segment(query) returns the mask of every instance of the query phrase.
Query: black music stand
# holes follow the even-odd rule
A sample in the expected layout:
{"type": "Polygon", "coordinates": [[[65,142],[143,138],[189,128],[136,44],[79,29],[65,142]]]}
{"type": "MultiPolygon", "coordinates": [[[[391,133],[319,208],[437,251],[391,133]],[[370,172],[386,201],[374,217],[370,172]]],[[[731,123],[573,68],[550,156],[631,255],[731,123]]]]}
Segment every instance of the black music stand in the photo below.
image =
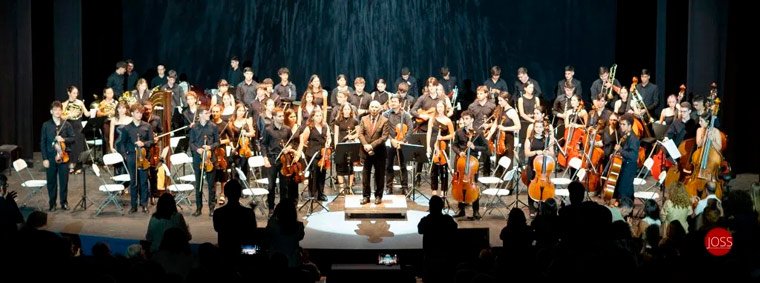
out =
{"type": "MultiPolygon", "coordinates": [[[[517,153],[521,151],[522,144],[517,143],[514,147],[515,155],[513,162],[513,175],[506,187],[512,187],[513,193],[515,197],[514,201],[507,205],[506,207],[508,211],[512,208],[519,208],[518,204],[522,204],[524,208],[525,207],[529,207],[529,205],[519,199],[520,187],[521,176],[523,168],[522,159],[517,157],[517,153]]],[[[527,196],[530,198],[530,195],[527,196]]]]}
{"type": "MultiPolygon", "coordinates": [[[[81,131],[83,135],[88,131],[92,133],[93,139],[97,139],[96,132],[101,131],[101,157],[106,152],[105,148],[106,146],[105,137],[101,130],[103,128],[105,122],[108,118],[107,116],[99,117],[88,119],[86,124],[81,131]]],[[[90,150],[89,146],[86,141],[86,136],[85,138],[85,147],[90,150]]]]}
{"type": "MultiPolygon", "coordinates": [[[[346,160],[351,172],[353,171],[353,164],[359,161],[359,153],[361,149],[359,142],[347,142],[345,143],[340,143],[336,144],[335,151],[334,160],[346,160]]],[[[341,196],[345,196],[347,192],[353,195],[353,188],[349,186],[348,187],[344,181],[344,186],[339,192],[334,200],[341,196]]]]}
{"type": "MultiPolygon", "coordinates": [[[[314,196],[309,196],[304,203],[298,208],[298,212],[299,211],[308,205],[308,207],[307,216],[311,216],[313,214],[314,210],[314,206],[315,204],[322,207],[324,210],[329,212],[329,209],[319,201],[318,197],[314,196]]],[[[309,172],[311,170],[311,166],[316,166],[318,165],[314,164],[315,158],[318,154],[314,154],[305,169],[305,172],[309,172]]],[[[308,187],[305,187],[304,190],[308,190],[308,187]]],[[[311,173],[309,173],[310,175],[311,177],[311,173]]]]}
{"type": "MultiPolygon", "coordinates": [[[[402,154],[403,154],[407,162],[412,160],[418,164],[423,164],[429,161],[428,160],[426,150],[422,143],[417,143],[412,140],[413,134],[410,138],[410,143],[405,143],[401,145],[402,154]]],[[[420,191],[418,190],[413,181],[411,185],[411,189],[407,193],[406,197],[416,202],[416,195],[419,194],[427,200],[429,201],[429,197],[428,197],[420,191]]],[[[412,174],[416,177],[418,173],[417,170],[417,166],[413,167],[414,173],[412,174]]]]}
{"type": "Polygon", "coordinates": [[[80,153],[78,157],[78,161],[83,165],[82,173],[83,185],[83,189],[82,196],[79,202],[72,208],[72,212],[76,212],[79,207],[82,210],[87,210],[88,202],[95,203],[87,198],[86,175],[86,171],[89,166],[85,165],[91,165],[95,163],[94,157],[92,155],[92,150],[95,148],[91,148],[90,149],[88,145],[88,149],[80,153]]]}

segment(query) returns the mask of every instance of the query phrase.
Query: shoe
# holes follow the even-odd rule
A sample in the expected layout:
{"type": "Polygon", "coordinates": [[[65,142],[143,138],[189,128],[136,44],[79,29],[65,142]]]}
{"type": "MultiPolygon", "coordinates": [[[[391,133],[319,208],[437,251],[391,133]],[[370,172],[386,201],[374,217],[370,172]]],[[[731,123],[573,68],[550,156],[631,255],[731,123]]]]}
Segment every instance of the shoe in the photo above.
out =
{"type": "Polygon", "coordinates": [[[149,199],[150,205],[155,205],[155,199],[154,197],[150,197],[149,199]]]}
{"type": "Polygon", "coordinates": [[[318,198],[319,201],[327,201],[327,197],[324,195],[320,195],[318,198]]]}
{"type": "Polygon", "coordinates": [[[48,211],[51,212],[55,211],[56,210],[56,206],[54,205],[50,205],[48,211]]]}
{"type": "Polygon", "coordinates": [[[191,215],[195,217],[202,215],[200,214],[202,214],[202,210],[203,209],[199,208],[191,215]]]}
{"type": "Polygon", "coordinates": [[[62,204],[61,206],[61,210],[65,210],[64,211],[68,210],[68,208],[67,204],[62,204]]]}
{"type": "Polygon", "coordinates": [[[466,215],[465,211],[464,209],[460,209],[456,215],[453,217],[458,218],[465,217],[466,215]]]}
{"type": "Polygon", "coordinates": [[[377,205],[383,204],[382,203],[382,198],[377,198],[376,196],[374,204],[377,205]]]}
{"type": "Polygon", "coordinates": [[[392,189],[388,189],[386,192],[387,195],[392,195],[393,194],[393,190],[392,189]]]}
{"type": "Polygon", "coordinates": [[[209,216],[212,217],[214,213],[215,209],[215,206],[214,205],[210,205],[209,210],[209,216]]]}
{"type": "Polygon", "coordinates": [[[370,203],[370,199],[367,197],[365,197],[365,199],[364,197],[360,203],[360,205],[364,205],[370,203]]]}
{"type": "Polygon", "coordinates": [[[129,212],[129,213],[133,213],[137,212],[137,207],[132,207],[129,212]]]}
{"type": "Polygon", "coordinates": [[[142,205],[141,208],[142,208],[142,212],[144,213],[148,213],[148,210],[146,206],[142,205]]]}
{"type": "Polygon", "coordinates": [[[479,212],[477,211],[478,210],[474,211],[473,216],[469,219],[476,220],[480,220],[482,218],[479,212]]]}

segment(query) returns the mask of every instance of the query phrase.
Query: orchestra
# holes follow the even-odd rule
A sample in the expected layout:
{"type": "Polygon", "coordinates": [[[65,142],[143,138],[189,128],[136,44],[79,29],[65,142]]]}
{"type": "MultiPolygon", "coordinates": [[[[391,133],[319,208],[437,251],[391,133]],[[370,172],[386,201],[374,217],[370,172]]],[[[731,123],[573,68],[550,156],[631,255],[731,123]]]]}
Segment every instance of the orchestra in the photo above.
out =
{"type": "MultiPolygon", "coordinates": [[[[643,69],[628,88],[615,78],[617,65],[599,67],[599,78],[591,84],[590,93],[585,94],[572,66],[564,67],[564,78],[556,84],[557,97],[547,102],[536,80],[529,77],[526,67],[519,68],[512,93],[502,78],[500,66],[490,68],[490,76],[483,84],[475,87],[475,98],[458,120],[454,118],[457,83],[447,67],[441,68],[440,78],[419,79],[420,94],[416,91],[417,81],[406,67],[390,90],[384,79],[378,77],[370,91],[365,90],[366,80],[360,76],[353,78],[340,73],[330,94],[315,73],[299,98],[288,68],[278,68],[279,84],[267,79],[259,83],[253,80],[253,68],[232,66],[232,70],[240,74],[235,89],[228,84],[229,78],[218,79],[214,90],[182,89],[177,81],[177,72],[171,70],[164,76],[165,65],[161,65],[158,80],[152,80],[150,90],[145,79],[137,78],[133,91],[125,87],[123,65],[120,61],[103,92],[103,98],[89,111],[75,85],[67,88],[68,98],[61,106],[52,106],[53,124],[43,130],[42,140],[49,177],[56,175],[61,179],[61,208],[67,209],[65,176],[58,170],[69,171],[56,153],[56,143],[71,145],[63,152],[70,152],[75,159],[83,149],[82,122],[92,117],[109,117],[103,132],[105,151],[124,155],[130,175],[131,211],[147,210],[148,191],[154,197],[158,197],[158,162],[165,162],[167,146],[154,137],[187,126],[189,149],[176,148],[192,157],[196,181],[196,216],[201,214],[203,185],[207,185],[210,216],[216,205],[216,184],[239,178],[232,168],[239,168],[247,176],[259,169],[270,193],[265,204],[271,211],[276,203],[275,186],[280,185],[279,199],[298,202],[300,185],[314,199],[326,201],[325,185],[334,180],[341,190],[354,186],[353,166],[363,166],[363,204],[370,203],[373,169],[375,205],[382,204],[383,193],[392,194],[394,185],[400,185],[402,195],[421,184],[422,175],[429,177],[432,194],[446,197],[451,185],[478,175],[503,176],[506,172],[495,163],[504,156],[521,166],[527,178],[520,186],[543,182],[541,175],[556,161],[558,171],[567,170],[574,177],[577,168],[570,168],[570,159],[581,159],[589,192],[601,192],[601,188],[614,190],[609,200],[631,199],[636,190],[632,180],[641,170],[640,151],[655,147],[642,139],[648,136],[673,142],[687,153],[678,162],[658,160],[658,170],[677,173],[677,180],[697,189],[693,194],[699,198],[703,182],[722,182],[710,164],[722,162],[727,140],[720,128],[715,109],[720,102],[715,91],[689,99],[683,87],[676,93],[663,96],[650,79],[650,71],[643,69]],[[401,149],[415,133],[422,137],[429,163],[423,164],[403,154],[401,149]],[[359,142],[361,162],[334,160],[333,147],[346,142],[359,142]],[[620,162],[614,186],[609,187],[609,175],[616,160],[620,162]],[[249,168],[249,158],[263,156],[263,168],[249,168]],[[471,175],[459,171],[459,156],[467,164],[461,169],[483,168],[471,175]],[[650,133],[654,123],[664,126],[665,131],[657,138],[650,133]],[[138,164],[143,151],[151,165],[143,169],[138,164]],[[156,103],[163,92],[168,94],[168,103],[156,103]],[[410,176],[406,166],[415,166],[416,175],[410,176]],[[664,108],[659,111],[660,97],[667,97],[664,108]],[[205,171],[207,162],[212,164],[213,170],[205,171]]],[[[528,197],[531,214],[553,192],[545,189],[528,197]]],[[[464,205],[473,205],[473,218],[480,219],[478,199],[460,202],[460,214],[464,215],[464,205]]],[[[50,210],[55,209],[56,196],[51,192],[50,210]]],[[[70,161],[72,171],[81,168],[70,161]]],[[[651,150],[662,155],[663,149],[651,150]]]]}

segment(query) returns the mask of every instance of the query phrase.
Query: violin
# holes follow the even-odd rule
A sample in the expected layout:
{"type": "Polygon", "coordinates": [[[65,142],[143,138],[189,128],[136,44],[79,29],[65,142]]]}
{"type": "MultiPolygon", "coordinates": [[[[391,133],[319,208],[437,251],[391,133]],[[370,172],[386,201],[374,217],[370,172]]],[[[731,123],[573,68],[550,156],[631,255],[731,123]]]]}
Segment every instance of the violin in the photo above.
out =
{"type": "Polygon", "coordinates": [[[331,158],[330,158],[333,152],[333,150],[330,146],[330,134],[329,125],[327,128],[327,134],[328,140],[325,144],[325,148],[324,146],[320,151],[320,155],[321,155],[320,159],[317,164],[320,168],[327,170],[331,169],[331,158]]]}
{"type": "Polygon", "coordinates": [[[241,134],[238,140],[237,149],[238,147],[238,153],[241,157],[248,158],[252,156],[253,156],[253,154],[250,145],[250,138],[246,136],[245,136],[242,131],[241,134]]]}
{"type": "Polygon", "coordinates": [[[304,173],[305,167],[302,162],[298,161],[294,161],[294,153],[290,152],[288,153],[284,153],[280,155],[280,161],[282,165],[280,170],[280,174],[284,176],[289,177],[293,176],[295,182],[299,183],[303,182],[305,178],[304,173]]]}
{"type": "MultiPolygon", "coordinates": [[[[480,192],[473,180],[474,180],[479,168],[479,164],[478,159],[470,154],[471,149],[468,145],[465,156],[461,156],[457,158],[455,171],[452,182],[452,190],[451,190],[453,198],[459,202],[472,203],[478,199],[480,192]]],[[[475,135],[474,130],[471,128],[468,132],[468,144],[470,143],[475,135]]]]}
{"type": "Polygon", "coordinates": [[[215,161],[216,166],[214,166],[218,169],[222,170],[226,170],[228,167],[228,163],[226,157],[226,152],[223,146],[218,146],[214,151],[214,155],[216,162],[215,161]]]}
{"type": "Polygon", "coordinates": [[[214,168],[214,166],[211,160],[210,151],[209,151],[205,149],[207,137],[204,137],[204,150],[202,156],[202,162],[199,168],[205,172],[211,172],[214,168]]]}
{"type": "MultiPolygon", "coordinates": [[[[145,148],[143,147],[137,147],[135,148],[136,152],[136,165],[138,169],[140,169],[144,170],[149,168],[150,167],[150,163],[147,157],[147,153],[145,148]]],[[[140,141],[139,136],[138,134],[138,141],[140,141]]]]}
{"type": "MultiPolygon", "coordinates": [[[[444,165],[448,163],[448,158],[447,158],[445,153],[446,147],[446,142],[443,140],[438,140],[435,144],[435,151],[432,158],[433,163],[439,165],[444,165]]],[[[439,127],[437,139],[438,138],[440,138],[441,132],[440,128],[439,127]]]]}
{"type": "MultiPolygon", "coordinates": [[[[54,142],[53,145],[55,149],[57,154],[56,153],[55,161],[58,163],[68,163],[70,158],[69,154],[66,150],[66,146],[65,141],[60,141],[62,142],[54,142]]],[[[67,123],[67,121],[62,119],[61,125],[59,129],[57,131],[55,136],[59,136],[60,133],[64,126],[64,123],[67,123]]]]}

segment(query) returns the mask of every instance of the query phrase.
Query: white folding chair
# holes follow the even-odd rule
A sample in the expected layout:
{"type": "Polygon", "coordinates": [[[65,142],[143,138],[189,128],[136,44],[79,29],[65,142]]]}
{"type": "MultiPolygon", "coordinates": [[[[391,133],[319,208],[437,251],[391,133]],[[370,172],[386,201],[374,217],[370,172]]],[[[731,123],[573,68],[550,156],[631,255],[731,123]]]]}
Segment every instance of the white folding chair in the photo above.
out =
{"type": "Polygon", "coordinates": [[[260,210],[263,215],[268,215],[267,210],[268,208],[266,203],[263,198],[263,197],[268,195],[269,192],[268,189],[262,188],[253,188],[249,187],[248,181],[242,169],[236,167],[235,169],[237,174],[240,181],[244,185],[245,189],[242,190],[242,195],[246,197],[251,197],[257,203],[256,208],[260,210]]]}
{"type": "Polygon", "coordinates": [[[486,190],[492,186],[497,185],[502,183],[504,175],[509,171],[509,167],[511,164],[511,159],[506,156],[502,156],[499,160],[497,169],[493,171],[492,176],[478,177],[478,181],[486,190]],[[501,176],[495,176],[495,174],[498,170],[498,168],[503,168],[501,176]]]}
{"type": "Polygon", "coordinates": [[[173,153],[175,149],[179,143],[180,140],[186,137],[184,136],[176,136],[170,138],[170,146],[172,150],[173,153]]]}
{"type": "Polygon", "coordinates": [[[641,169],[637,174],[633,181],[634,185],[644,185],[646,182],[646,178],[645,178],[649,172],[651,172],[652,167],[654,163],[654,160],[650,157],[645,160],[641,169]]]}
{"type": "MultiPolygon", "coordinates": [[[[121,213],[123,216],[124,212],[122,205],[120,197],[122,192],[125,188],[123,184],[108,183],[101,177],[101,173],[100,169],[97,164],[92,164],[92,169],[95,174],[100,180],[102,184],[98,188],[99,191],[104,193],[105,195],[104,199],[101,202],[96,211],[95,216],[98,216],[109,203],[112,203],[121,213]]],[[[113,176],[108,179],[113,180],[113,176]]]]}
{"type": "Polygon", "coordinates": [[[659,189],[664,182],[667,175],[667,171],[663,171],[659,174],[657,182],[646,188],[638,191],[634,192],[634,198],[639,200],[643,203],[648,199],[658,199],[660,195],[655,188],[659,189]]]}
{"type": "Polygon", "coordinates": [[[112,174],[111,180],[116,182],[122,184],[131,180],[130,174],[126,164],[123,157],[120,153],[110,153],[103,156],[103,161],[106,166],[114,166],[114,169],[120,163],[126,173],[117,175],[112,174]]]}
{"type": "MultiPolygon", "coordinates": [[[[183,152],[184,153],[175,153],[170,156],[170,161],[176,170],[180,166],[184,166],[189,163],[191,168],[192,166],[193,160],[188,154],[183,152]]],[[[190,173],[192,174],[188,174],[181,176],[175,178],[183,183],[189,183],[194,184],[196,181],[196,177],[194,173],[190,173]]],[[[178,169],[174,174],[179,174],[178,169]]],[[[190,171],[193,172],[195,171],[190,171]]]]}
{"type": "Polygon", "coordinates": [[[28,167],[27,163],[22,159],[18,159],[13,162],[13,166],[18,176],[21,181],[21,186],[25,188],[29,188],[31,190],[24,199],[23,203],[24,207],[30,199],[38,192],[47,185],[47,180],[35,179],[28,167]],[[29,176],[28,179],[20,172],[26,171],[29,176]]]}
{"type": "Polygon", "coordinates": [[[568,168],[562,173],[561,177],[559,177],[551,178],[550,181],[556,186],[567,186],[573,180],[575,176],[567,177],[567,175],[569,172],[571,168],[576,170],[576,174],[577,174],[577,170],[579,170],[582,164],[582,160],[581,159],[577,157],[573,157],[568,163],[568,168]]]}
{"type": "MultiPolygon", "coordinates": [[[[269,182],[268,178],[263,174],[263,170],[265,163],[265,157],[261,156],[253,156],[249,157],[247,161],[255,183],[260,184],[267,186],[269,182]]],[[[279,182],[278,178],[275,182],[279,182]]],[[[269,167],[272,168],[274,167],[269,167]]]]}
{"type": "MultiPolygon", "coordinates": [[[[510,193],[509,187],[519,186],[519,178],[515,178],[516,168],[509,170],[505,170],[505,171],[496,187],[484,189],[480,194],[490,197],[490,201],[486,204],[486,210],[484,211],[484,215],[491,214],[496,208],[504,208],[504,210],[499,210],[499,213],[506,219],[508,218],[506,210],[509,206],[504,198],[508,197],[510,193]]],[[[503,158],[499,161],[501,166],[503,158]]],[[[514,196],[517,200],[517,195],[514,196]]]]}
{"type": "Polygon", "coordinates": [[[192,203],[190,202],[189,198],[195,190],[194,184],[181,183],[177,183],[174,179],[168,166],[164,163],[161,165],[166,175],[170,178],[172,184],[166,188],[174,195],[177,206],[181,209],[183,209],[181,205],[182,201],[186,202],[189,207],[192,207],[192,203]]]}

